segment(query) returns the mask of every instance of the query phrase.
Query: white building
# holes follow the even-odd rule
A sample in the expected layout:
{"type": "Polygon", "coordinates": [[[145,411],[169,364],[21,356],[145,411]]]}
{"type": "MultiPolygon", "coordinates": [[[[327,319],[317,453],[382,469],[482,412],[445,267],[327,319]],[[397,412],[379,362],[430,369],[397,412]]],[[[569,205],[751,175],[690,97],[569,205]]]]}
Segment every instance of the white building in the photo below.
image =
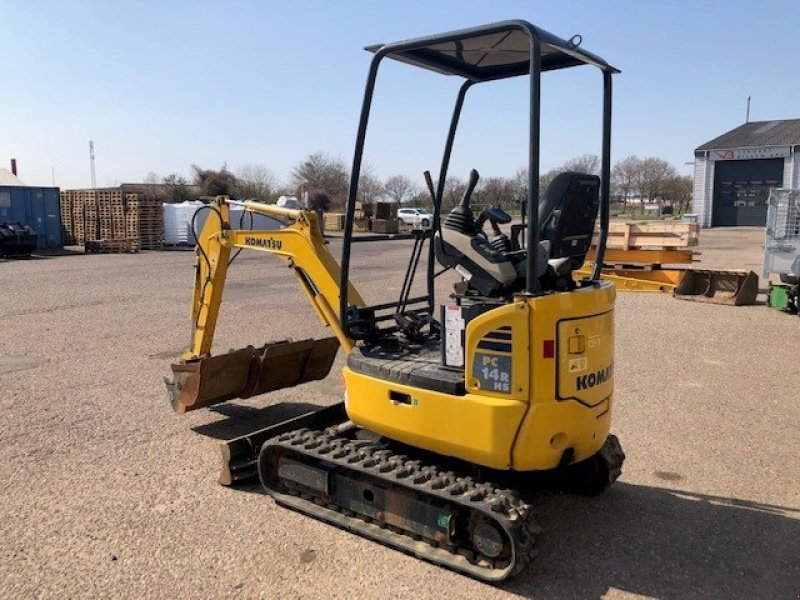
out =
{"type": "Polygon", "coordinates": [[[770,187],[800,187],[800,119],[747,122],[746,123],[698,147],[695,151],[693,201],[693,212],[699,215],[699,221],[702,227],[747,225],[752,226],[762,226],[766,225],[767,202],[770,187]]]}

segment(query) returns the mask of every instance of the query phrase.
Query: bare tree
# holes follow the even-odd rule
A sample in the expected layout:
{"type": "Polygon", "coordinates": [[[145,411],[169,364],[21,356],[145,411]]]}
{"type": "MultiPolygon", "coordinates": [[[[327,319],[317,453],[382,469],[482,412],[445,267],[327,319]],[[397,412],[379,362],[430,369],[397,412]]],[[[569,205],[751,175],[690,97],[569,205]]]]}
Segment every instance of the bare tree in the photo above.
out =
{"type": "Polygon", "coordinates": [[[512,179],[501,177],[489,177],[484,179],[480,190],[474,193],[475,199],[472,204],[479,205],[490,205],[499,208],[509,208],[514,204],[515,185],[512,179]]]}
{"type": "Polygon", "coordinates": [[[145,177],[143,182],[145,185],[144,189],[146,197],[153,199],[159,196],[159,184],[161,183],[161,179],[159,175],[155,172],[150,171],[145,177]]]}
{"type": "Polygon", "coordinates": [[[442,201],[442,210],[451,210],[457,206],[461,200],[466,190],[466,186],[465,182],[456,176],[448,176],[445,181],[444,190],[442,201]]]}
{"type": "Polygon", "coordinates": [[[236,173],[236,196],[243,199],[256,199],[263,202],[271,201],[275,196],[275,193],[278,186],[278,182],[276,177],[270,169],[264,165],[253,163],[249,163],[242,166],[236,173]]]}
{"type": "Polygon", "coordinates": [[[661,197],[665,200],[669,200],[677,210],[678,214],[686,211],[692,200],[693,180],[691,176],[687,175],[683,176],[679,175],[675,175],[662,182],[661,188],[661,197]]]}
{"type": "Polygon", "coordinates": [[[653,202],[661,193],[665,181],[676,176],[678,172],[666,161],[656,157],[647,157],[641,161],[641,166],[638,170],[634,180],[636,188],[641,200],[641,210],[644,212],[645,201],[653,202]]]}
{"type": "Polygon", "coordinates": [[[600,168],[600,160],[598,156],[593,154],[584,154],[575,157],[567,161],[560,169],[562,171],[574,171],[589,174],[599,174],[600,168]]]}
{"type": "Polygon", "coordinates": [[[512,189],[514,205],[524,211],[527,203],[528,193],[528,186],[529,182],[528,171],[527,167],[519,168],[512,179],[512,189]]]}
{"type": "Polygon", "coordinates": [[[185,177],[174,173],[163,178],[162,184],[164,192],[164,201],[170,203],[178,203],[196,199],[196,195],[189,184],[185,177]]]}
{"type": "Polygon", "coordinates": [[[370,203],[378,201],[384,194],[384,190],[383,183],[379,177],[375,174],[371,166],[366,164],[362,164],[358,182],[358,196],[364,202],[370,203]]]}
{"type": "Polygon", "coordinates": [[[323,192],[331,198],[332,204],[342,206],[347,196],[349,175],[344,162],[340,159],[330,157],[320,151],[310,155],[292,169],[292,178],[295,185],[302,188],[310,193],[323,192]]]}
{"type": "Polygon", "coordinates": [[[399,204],[416,193],[416,187],[410,178],[405,175],[399,174],[388,178],[384,185],[384,190],[388,198],[399,204]]]}
{"type": "Polygon", "coordinates": [[[226,195],[225,196],[235,197],[236,185],[236,177],[228,170],[226,165],[223,165],[220,170],[204,169],[196,165],[191,165],[194,172],[195,184],[201,187],[203,195],[210,196],[226,195]]]}
{"type": "Polygon", "coordinates": [[[548,171],[542,175],[540,175],[539,182],[539,193],[541,197],[558,174],[566,170],[563,165],[548,171]]]}
{"type": "Polygon", "coordinates": [[[631,155],[615,164],[611,173],[611,182],[613,189],[612,193],[618,196],[622,199],[624,206],[627,207],[628,201],[636,190],[636,183],[639,172],[642,167],[642,161],[636,155],[631,155]]]}

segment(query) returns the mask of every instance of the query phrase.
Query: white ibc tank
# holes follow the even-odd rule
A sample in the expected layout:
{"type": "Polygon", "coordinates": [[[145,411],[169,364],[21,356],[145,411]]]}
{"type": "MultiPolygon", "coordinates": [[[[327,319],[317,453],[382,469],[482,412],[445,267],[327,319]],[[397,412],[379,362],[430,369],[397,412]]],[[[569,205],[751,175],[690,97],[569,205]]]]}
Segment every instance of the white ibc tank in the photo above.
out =
{"type": "MultiPolygon", "coordinates": [[[[195,214],[194,225],[195,231],[199,234],[211,212],[210,209],[198,210],[207,205],[199,201],[187,201],[180,203],[164,203],[164,245],[194,245],[196,240],[192,228],[192,221],[195,214]]],[[[266,216],[254,214],[246,215],[241,207],[231,206],[230,211],[231,226],[235,229],[270,230],[275,230],[281,227],[279,222],[266,216]]]]}

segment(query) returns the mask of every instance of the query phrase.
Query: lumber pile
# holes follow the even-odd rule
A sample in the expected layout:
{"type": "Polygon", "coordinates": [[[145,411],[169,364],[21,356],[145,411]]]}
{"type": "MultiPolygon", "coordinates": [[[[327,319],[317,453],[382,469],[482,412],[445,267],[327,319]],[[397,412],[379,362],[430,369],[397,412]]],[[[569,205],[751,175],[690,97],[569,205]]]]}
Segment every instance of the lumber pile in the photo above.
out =
{"type": "Polygon", "coordinates": [[[87,252],[134,252],[140,249],[159,249],[163,247],[163,211],[162,200],[142,188],[138,189],[134,186],[126,185],[117,188],[62,190],[60,200],[64,244],[85,246],[87,252]]]}
{"type": "Polygon", "coordinates": [[[354,219],[353,224],[353,232],[360,233],[365,233],[371,231],[371,223],[370,219],[363,218],[361,219],[354,219]]]}
{"type": "Polygon", "coordinates": [[[375,206],[374,218],[378,220],[397,220],[397,203],[377,202],[375,206]]]}
{"type": "MultiPolygon", "coordinates": [[[[648,222],[617,222],[611,221],[607,243],[607,248],[623,250],[674,249],[698,246],[700,228],[698,224],[687,222],[668,222],[664,221],[648,222]]],[[[596,245],[598,238],[597,232],[592,243],[596,245]]]]}
{"type": "Polygon", "coordinates": [[[372,232],[378,233],[389,234],[398,233],[399,229],[399,225],[397,219],[372,219],[372,232]]]}
{"type": "Polygon", "coordinates": [[[341,213],[326,213],[324,217],[324,231],[342,231],[344,227],[345,214],[341,213]]]}
{"type": "Polygon", "coordinates": [[[359,220],[369,219],[373,217],[373,204],[357,201],[356,200],[354,211],[354,219],[359,220]]]}

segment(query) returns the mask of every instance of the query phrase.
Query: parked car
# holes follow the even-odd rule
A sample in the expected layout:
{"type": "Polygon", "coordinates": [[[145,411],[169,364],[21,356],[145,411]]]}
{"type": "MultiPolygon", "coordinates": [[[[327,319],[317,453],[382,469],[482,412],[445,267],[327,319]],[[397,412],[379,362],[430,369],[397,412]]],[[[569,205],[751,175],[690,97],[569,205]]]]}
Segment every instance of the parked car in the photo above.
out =
{"type": "Polygon", "coordinates": [[[400,208],[397,212],[398,220],[405,224],[412,225],[412,226],[426,228],[431,226],[433,219],[433,215],[424,209],[418,208],[400,208]]]}
{"type": "Polygon", "coordinates": [[[291,209],[300,209],[303,207],[297,197],[291,196],[280,196],[277,201],[277,206],[286,208],[291,209]]]}

